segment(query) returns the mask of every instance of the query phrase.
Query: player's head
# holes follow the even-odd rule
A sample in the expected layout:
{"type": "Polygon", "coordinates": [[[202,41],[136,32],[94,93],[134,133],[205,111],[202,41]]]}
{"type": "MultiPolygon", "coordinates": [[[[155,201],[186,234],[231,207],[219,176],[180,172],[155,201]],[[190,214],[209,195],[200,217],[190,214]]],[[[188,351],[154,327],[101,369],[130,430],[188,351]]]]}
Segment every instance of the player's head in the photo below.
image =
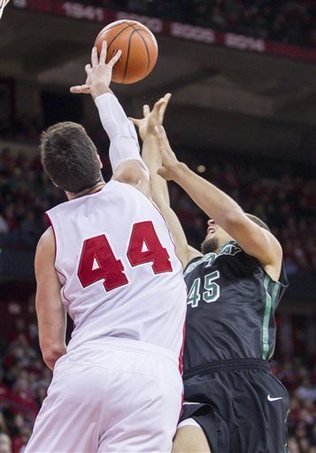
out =
{"type": "Polygon", "coordinates": [[[207,223],[207,230],[205,238],[201,245],[201,250],[203,254],[214,252],[218,252],[223,246],[223,245],[232,240],[231,236],[221,227],[217,224],[215,222],[213,219],[209,219],[207,223]]]}
{"type": "Polygon", "coordinates": [[[40,146],[41,150],[41,159],[44,170],[56,185],[63,190],[72,193],[78,193],[86,189],[94,187],[98,182],[102,181],[102,176],[101,171],[102,165],[95,146],[83,127],[77,123],[69,122],[61,122],[50,127],[42,133],[40,146]]]}
{"type": "Polygon", "coordinates": [[[248,213],[246,213],[246,216],[251,220],[262,228],[268,230],[266,231],[270,231],[270,229],[266,223],[258,217],[252,214],[248,213]]]}
{"type": "MultiPolygon", "coordinates": [[[[225,230],[215,223],[213,219],[209,219],[207,223],[207,231],[206,236],[204,240],[201,245],[201,250],[203,254],[214,252],[218,252],[225,244],[233,239],[225,230]]],[[[251,214],[246,213],[246,216],[252,221],[261,227],[269,231],[270,231],[269,227],[262,220],[256,216],[251,214]]]]}

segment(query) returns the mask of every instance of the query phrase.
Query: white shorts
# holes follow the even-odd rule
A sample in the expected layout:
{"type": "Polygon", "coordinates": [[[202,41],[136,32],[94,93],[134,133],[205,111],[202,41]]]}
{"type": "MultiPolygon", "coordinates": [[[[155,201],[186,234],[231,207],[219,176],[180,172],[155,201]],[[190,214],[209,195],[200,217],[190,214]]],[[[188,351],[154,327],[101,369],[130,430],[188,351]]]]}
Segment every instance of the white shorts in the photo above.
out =
{"type": "Polygon", "coordinates": [[[24,453],[99,452],[170,452],[181,409],[182,395],[182,383],[177,361],[168,351],[150,344],[117,338],[112,338],[97,342],[91,342],[72,350],[58,360],[55,366],[52,381],[46,398],[35,422],[33,433],[24,453]]]}

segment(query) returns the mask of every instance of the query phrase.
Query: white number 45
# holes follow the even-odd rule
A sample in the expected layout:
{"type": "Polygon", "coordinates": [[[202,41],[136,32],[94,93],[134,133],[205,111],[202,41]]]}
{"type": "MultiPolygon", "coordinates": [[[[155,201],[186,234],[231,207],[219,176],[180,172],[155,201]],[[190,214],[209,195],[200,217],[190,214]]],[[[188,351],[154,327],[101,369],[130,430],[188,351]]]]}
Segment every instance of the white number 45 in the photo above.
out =
{"type": "MultiPolygon", "coordinates": [[[[220,278],[220,274],[218,270],[217,270],[209,274],[205,275],[204,279],[204,283],[202,295],[203,300],[207,303],[212,303],[218,300],[220,296],[220,286],[214,281],[220,278]]],[[[195,279],[190,289],[187,300],[187,304],[192,306],[192,308],[197,307],[201,298],[201,291],[200,291],[202,280],[200,277],[195,279]]]]}

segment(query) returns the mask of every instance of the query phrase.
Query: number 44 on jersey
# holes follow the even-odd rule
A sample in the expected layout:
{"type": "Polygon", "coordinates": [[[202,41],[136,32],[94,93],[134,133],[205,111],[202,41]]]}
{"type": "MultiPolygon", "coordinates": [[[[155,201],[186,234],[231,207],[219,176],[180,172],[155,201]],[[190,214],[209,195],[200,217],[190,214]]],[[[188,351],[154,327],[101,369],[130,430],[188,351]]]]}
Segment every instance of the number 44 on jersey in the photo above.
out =
{"type": "MultiPolygon", "coordinates": [[[[78,277],[83,287],[86,287],[102,279],[105,291],[109,291],[129,283],[122,261],[116,257],[105,234],[85,239],[82,248],[78,271],[78,277]],[[96,261],[98,267],[93,266],[96,261]]],[[[173,271],[167,250],[161,244],[151,221],[145,221],[134,224],[132,230],[127,251],[127,257],[132,267],[147,263],[151,263],[151,267],[154,273],[157,274],[173,271]],[[144,245],[146,246],[144,251],[144,245]]]]}

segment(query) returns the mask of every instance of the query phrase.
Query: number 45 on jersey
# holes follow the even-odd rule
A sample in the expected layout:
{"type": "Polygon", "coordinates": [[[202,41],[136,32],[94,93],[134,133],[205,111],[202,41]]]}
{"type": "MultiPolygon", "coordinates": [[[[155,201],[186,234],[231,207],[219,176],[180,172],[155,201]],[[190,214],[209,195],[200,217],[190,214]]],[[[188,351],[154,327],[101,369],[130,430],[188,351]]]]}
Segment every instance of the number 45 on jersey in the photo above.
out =
{"type": "Polygon", "coordinates": [[[218,270],[216,270],[204,276],[204,280],[199,277],[195,279],[189,291],[187,300],[187,304],[192,306],[192,308],[198,307],[201,297],[205,303],[212,303],[218,300],[220,296],[220,287],[216,280],[220,279],[220,274],[218,270]],[[201,291],[201,286],[204,285],[201,291]]]}

